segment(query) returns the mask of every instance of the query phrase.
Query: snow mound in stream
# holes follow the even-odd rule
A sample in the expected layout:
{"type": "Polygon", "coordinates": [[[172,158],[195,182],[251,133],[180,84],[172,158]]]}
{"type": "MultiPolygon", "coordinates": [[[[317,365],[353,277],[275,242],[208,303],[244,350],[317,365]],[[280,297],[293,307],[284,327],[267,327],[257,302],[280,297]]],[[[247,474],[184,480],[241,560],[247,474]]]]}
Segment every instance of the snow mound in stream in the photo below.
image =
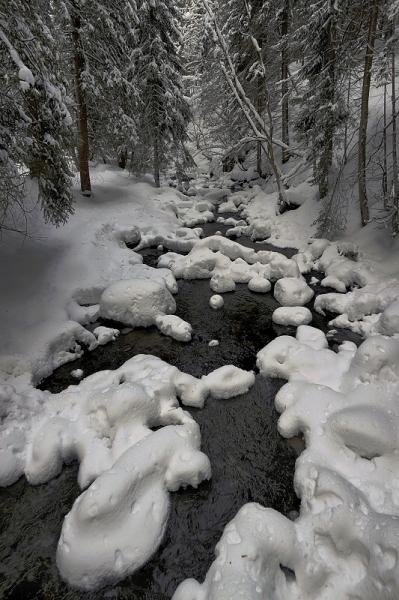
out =
{"type": "Polygon", "coordinates": [[[12,485],[23,473],[31,484],[42,484],[57,476],[65,464],[75,460],[79,461],[78,482],[81,488],[90,487],[76,501],[64,524],[57,552],[57,563],[62,576],[74,587],[89,590],[120,579],[135,571],[147,561],[161,543],[169,515],[169,492],[188,485],[195,486],[211,475],[209,460],[200,450],[200,429],[189,413],[180,408],[178,398],[187,406],[202,407],[208,394],[218,398],[227,399],[247,391],[254,381],[254,374],[228,364],[199,379],[185,373],[153,356],[137,355],[115,370],[99,371],[58,394],[40,391],[27,384],[16,389],[9,385],[0,387],[0,486],[12,485]]]}
{"type": "Polygon", "coordinates": [[[270,280],[275,281],[285,277],[297,279],[302,283],[299,267],[295,261],[278,252],[270,251],[261,251],[257,252],[238,243],[220,236],[211,236],[197,242],[188,255],[184,256],[171,252],[167,253],[160,257],[158,265],[171,270],[176,278],[189,279],[210,279],[210,286],[213,291],[219,294],[235,290],[236,283],[247,283],[252,290],[265,292],[270,289],[270,280]]]}
{"type": "Polygon", "coordinates": [[[285,277],[278,280],[275,285],[274,294],[275,299],[283,306],[302,306],[310,301],[314,295],[313,291],[307,284],[305,280],[299,278],[289,277],[285,277]]]}
{"type": "Polygon", "coordinates": [[[224,302],[223,297],[217,294],[210,297],[209,303],[210,307],[216,310],[222,308],[224,304],[224,302]]]}
{"type": "Polygon", "coordinates": [[[273,312],[272,319],[274,323],[286,326],[293,326],[308,325],[312,320],[312,313],[308,308],[300,306],[290,307],[282,307],[284,306],[278,308],[273,312]]]}
{"type": "Polygon", "coordinates": [[[144,438],[126,451],[110,470],[103,473],[75,502],[64,522],[57,551],[57,565],[61,575],[70,585],[86,590],[98,589],[104,585],[124,578],[136,571],[149,559],[157,548],[164,534],[170,509],[169,492],[189,485],[195,487],[203,480],[210,478],[210,464],[206,456],[199,451],[200,443],[199,425],[191,422],[186,424],[165,427],[144,438]]]}
{"type": "Polygon", "coordinates": [[[289,379],[276,396],[276,408],[281,414],[278,425],[280,433],[287,438],[303,434],[307,448],[296,461],[295,488],[301,499],[300,516],[293,522],[275,511],[253,503],[245,504],[226,528],[216,548],[216,559],[210,568],[203,585],[191,579],[183,582],[174,595],[174,600],[228,600],[232,598],[287,600],[334,600],[347,598],[396,600],[399,596],[399,406],[399,341],[380,336],[369,337],[358,349],[348,342],[342,344],[338,353],[329,351],[326,336],[320,331],[308,326],[299,326],[296,337],[283,336],[274,340],[257,355],[262,375],[289,379]]]}
{"type": "Polygon", "coordinates": [[[185,342],[190,342],[192,335],[192,325],[175,315],[160,315],[156,317],[155,322],[159,330],[164,334],[169,336],[178,341],[185,342]]]}
{"type": "Polygon", "coordinates": [[[106,288],[102,294],[100,300],[100,317],[129,325],[134,327],[139,326],[147,326],[154,325],[158,316],[167,314],[174,313],[176,309],[176,304],[171,294],[164,284],[152,279],[138,279],[138,278],[115,282],[106,288]]]}

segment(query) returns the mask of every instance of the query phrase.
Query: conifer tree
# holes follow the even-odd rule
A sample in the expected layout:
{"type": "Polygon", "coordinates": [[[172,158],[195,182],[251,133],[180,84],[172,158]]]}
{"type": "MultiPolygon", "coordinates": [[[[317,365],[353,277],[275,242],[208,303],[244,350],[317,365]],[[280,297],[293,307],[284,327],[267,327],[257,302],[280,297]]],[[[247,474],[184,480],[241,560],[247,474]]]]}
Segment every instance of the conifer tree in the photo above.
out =
{"type": "Polygon", "coordinates": [[[39,196],[45,219],[57,225],[64,222],[72,210],[72,198],[70,188],[70,170],[67,152],[69,141],[71,119],[64,79],[59,70],[58,41],[54,35],[54,15],[43,0],[34,0],[28,3],[21,0],[11,0],[0,8],[0,62],[1,80],[7,83],[0,97],[0,175],[1,212],[0,221],[3,225],[14,208],[23,206],[24,186],[23,170],[28,169],[30,176],[37,179],[39,196]]]}
{"type": "MultiPolygon", "coordinates": [[[[139,127],[141,146],[151,144],[153,153],[153,172],[156,185],[160,186],[160,170],[166,164],[168,153],[173,147],[175,154],[180,150],[187,136],[187,127],[190,116],[190,109],[183,90],[181,57],[180,57],[182,37],[181,33],[182,21],[182,12],[177,3],[171,0],[141,0],[138,4],[138,24],[136,30],[137,46],[132,55],[132,62],[141,99],[139,127]]],[[[136,152],[141,151],[136,147],[136,152]]]]}

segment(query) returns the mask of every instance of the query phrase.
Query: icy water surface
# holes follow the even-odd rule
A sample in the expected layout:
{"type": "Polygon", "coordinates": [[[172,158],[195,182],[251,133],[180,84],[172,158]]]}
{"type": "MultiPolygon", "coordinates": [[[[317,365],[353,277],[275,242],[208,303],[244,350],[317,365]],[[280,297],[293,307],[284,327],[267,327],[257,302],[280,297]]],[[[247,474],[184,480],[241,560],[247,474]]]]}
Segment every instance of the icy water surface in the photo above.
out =
{"type": "MultiPolygon", "coordinates": [[[[286,514],[299,508],[293,485],[296,449],[277,434],[277,416],[273,403],[275,395],[283,382],[258,377],[254,386],[247,394],[227,401],[208,399],[204,410],[189,409],[201,427],[203,451],[209,456],[212,466],[212,481],[201,484],[197,490],[187,489],[171,494],[171,514],[165,537],[156,555],[142,570],[120,584],[93,594],[76,592],[68,588],[59,578],[55,563],[55,551],[64,517],[80,492],[76,482],[77,467],[73,465],[65,468],[60,476],[45,485],[32,487],[23,478],[10,488],[0,490],[0,598],[7,600],[83,600],[122,599],[145,600],[170,598],[178,584],[187,577],[203,579],[214,557],[214,548],[226,524],[246,501],[255,501],[286,514]]],[[[176,298],[178,315],[192,324],[194,333],[192,343],[180,343],[160,334],[156,328],[139,328],[120,336],[116,342],[97,349],[78,360],[63,366],[42,384],[42,388],[57,392],[75,382],[69,372],[81,367],[86,375],[102,369],[117,368],[130,357],[140,353],[153,354],[195,376],[200,376],[225,364],[234,364],[246,369],[255,369],[256,352],[278,335],[292,333],[296,330],[272,324],[271,315],[278,304],[271,294],[254,294],[244,285],[237,285],[237,292],[224,294],[225,306],[216,312],[208,304],[211,293],[208,280],[179,282],[179,292],[176,298]],[[221,340],[219,346],[209,347],[208,342],[213,339],[221,340]]],[[[160,253],[157,249],[147,249],[142,252],[146,264],[154,265],[160,253]]],[[[218,230],[224,232],[228,227],[218,223],[204,225],[204,235],[211,235],[218,230]]],[[[315,315],[314,325],[326,331],[328,323],[319,315],[315,315]]],[[[269,249],[269,245],[255,244],[246,238],[238,240],[257,249],[269,249]]]]}

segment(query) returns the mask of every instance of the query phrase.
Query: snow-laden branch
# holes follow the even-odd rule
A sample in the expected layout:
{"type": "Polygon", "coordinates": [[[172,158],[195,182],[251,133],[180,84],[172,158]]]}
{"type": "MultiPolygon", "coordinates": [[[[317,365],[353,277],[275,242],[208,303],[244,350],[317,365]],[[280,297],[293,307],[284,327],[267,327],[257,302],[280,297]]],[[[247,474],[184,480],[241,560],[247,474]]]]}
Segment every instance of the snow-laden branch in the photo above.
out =
{"type": "Polygon", "coordinates": [[[7,37],[2,29],[0,27],[0,39],[5,45],[9,53],[11,58],[18,68],[18,76],[20,80],[21,88],[25,91],[34,85],[35,81],[34,77],[31,71],[24,63],[21,59],[16,49],[11,43],[7,37]]]}
{"type": "Polygon", "coordinates": [[[265,84],[266,100],[266,105],[269,123],[269,127],[266,126],[264,120],[248,97],[239,79],[228,49],[227,43],[221,30],[215,15],[209,5],[208,0],[201,0],[212,24],[215,41],[221,49],[227,66],[220,59],[220,65],[229,86],[252,130],[257,138],[270,163],[277,184],[279,200],[279,208],[281,212],[289,202],[286,193],[282,177],[282,173],[275,159],[274,150],[274,145],[278,145],[286,150],[290,151],[289,147],[281,141],[273,138],[273,120],[266,80],[266,72],[260,47],[258,43],[252,35],[251,37],[253,44],[258,56],[258,60],[262,71],[262,78],[265,84]]]}
{"type": "MultiPolygon", "coordinates": [[[[219,46],[223,53],[224,58],[228,67],[230,77],[227,83],[231,86],[231,82],[235,87],[235,97],[240,96],[239,104],[242,109],[244,105],[246,109],[245,115],[247,119],[247,114],[251,116],[251,127],[253,127],[252,123],[255,125],[257,130],[263,133],[263,137],[267,138],[270,137],[270,130],[266,125],[263,119],[245,92],[239,79],[232,61],[226,41],[218,23],[217,19],[210,6],[208,0],[202,0],[202,3],[212,24],[215,41],[219,46]]],[[[287,151],[292,155],[297,156],[303,156],[302,152],[292,148],[279,139],[272,137],[271,142],[275,145],[287,151]]],[[[222,61],[220,61],[223,72],[226,78],[227,70],[222,61]]],[[[255,44],[259,47],[257,43],[255,39],[255,44]]]]}

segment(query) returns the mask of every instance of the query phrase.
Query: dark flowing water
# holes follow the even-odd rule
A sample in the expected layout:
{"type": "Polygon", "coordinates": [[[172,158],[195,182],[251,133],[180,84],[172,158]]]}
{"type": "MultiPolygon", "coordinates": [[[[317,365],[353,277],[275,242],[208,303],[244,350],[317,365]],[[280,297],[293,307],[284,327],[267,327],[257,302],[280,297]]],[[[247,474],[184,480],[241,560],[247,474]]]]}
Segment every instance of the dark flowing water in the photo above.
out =
{"type": "MultiPolygon", "coordinates": [[[[76,482],[77,467],[73,465],[65,468],[60,476],[45,485],[32,487],[23,478],[10,488],[0,490],[0,598],[7,600],[72,600],[127,599],[142,600],[170,598],[178,584],[187,577],[203,579],[213,559],[214,548],[226,524],[246,501],[255,501],[286,514],[298,509],[298,501],[293,488],[294,469],[297,452],[293,444],[289,444],[278,435],[276,425],[278,416],[273,405],[275,395],[283,382],[261,378],[257,374],[255,386],[246,394],[228,401],[208,400],[203,410],[189,409],[201,428],[203,451],[209,456],[212,466],[212,480],[203,484],[196,490],[188,489],[171,494],[171,513],[166,534],[157,553],[143,569],[120,584],[93,594],[83,593],[69,589],[59,578],[55,563],[55,551],[64,517],[80,492],[76,482]]],[[[70,374],[73,369],[82,368],[86,376],[98,370],[117,368],[130,357],[140,353],[153,354],[195,376],[200,376],[225,364],[234,364],[246,369],[255,369],[256,352],[277,336],[296,330],[272,324],[271,316],[278,304],[271,294],[254,294],[244,285],[237,285],[236,292],[224,294],[225,306],[215,312],[208,304],[211,293],[208,281],[179,281],[179,292],[176,298],[178,315],[192,324],[194,333],[192,343],[180,343],[160,334],[156,328],[138,328],[120,336],[115,342],[86,353],[83,357],[58,369],[40,386],[55,393],[76,382],[70,374]],[[219,340],[219,346],[209,347],[208,342],[213,339],[219,340]]],[[[154,265],[160,253],[157,249],[147,249],[142,252],[146,264],[154,265]]],[[[211,235],[218,230],[224,232],[228,227],[218,223],[204,225],[204,235],[211,235]]],[[[315,313],[313,324],[324,331],[328,329],[326,320],[315,313]]],[[[254,243],[246,238],[238,240],[257,249],[269,249],[270,245],[254,243]]],[[[348,335],[340,333],[340,338],[330,340],[333,345],[348,335]]]]}

